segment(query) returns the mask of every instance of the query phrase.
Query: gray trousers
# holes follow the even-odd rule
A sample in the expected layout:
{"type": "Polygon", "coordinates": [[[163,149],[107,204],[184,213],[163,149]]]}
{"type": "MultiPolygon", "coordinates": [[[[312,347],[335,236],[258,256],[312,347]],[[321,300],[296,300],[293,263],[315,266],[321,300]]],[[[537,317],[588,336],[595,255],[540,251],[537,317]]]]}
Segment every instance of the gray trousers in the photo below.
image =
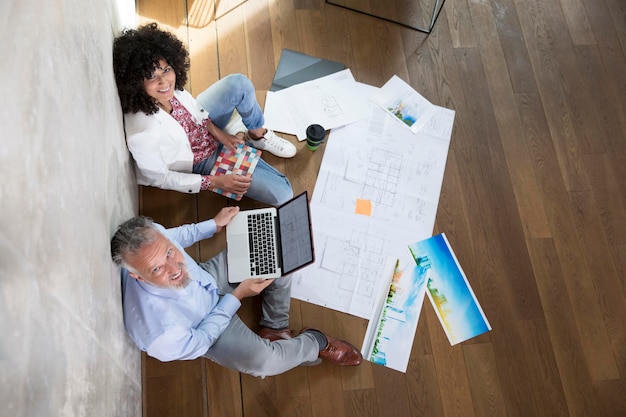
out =
{"type": "MultiPolygon", "coordinates": [[[[277,375],[300,365],[308,365],[317,360],[319,353],[319,345],[314,336],[306,333],[289,340],[282,340],[271,342],[260,337],[246,326],[236,314],[220,337],[209,349],[204,356],[221,365],[240,372],[261,377],[277,375]]],[[[277,279],[261,293],[262,299],[262,317],[260,325],[276,329],[288,327],[291,290],[291,277],[283,277],[277,279]]],[[[227,270],[226,251],[222,251],[214,257],[199,265],[214,277],[222,294],[230,293],[236,286],[227,282],[227,270]]]]}

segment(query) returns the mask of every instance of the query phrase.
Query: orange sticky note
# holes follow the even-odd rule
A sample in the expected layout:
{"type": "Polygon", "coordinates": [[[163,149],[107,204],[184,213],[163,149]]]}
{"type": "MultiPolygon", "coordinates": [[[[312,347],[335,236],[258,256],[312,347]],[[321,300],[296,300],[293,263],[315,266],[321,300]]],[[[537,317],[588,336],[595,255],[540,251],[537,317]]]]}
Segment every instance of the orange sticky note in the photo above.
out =
{"type": "Polygon", "coordinates": [[[372,204],[370,200],[361,199],[357,199],[356,202],[355,213],[367,216],[371,216],[372,214],[372,204]]]}

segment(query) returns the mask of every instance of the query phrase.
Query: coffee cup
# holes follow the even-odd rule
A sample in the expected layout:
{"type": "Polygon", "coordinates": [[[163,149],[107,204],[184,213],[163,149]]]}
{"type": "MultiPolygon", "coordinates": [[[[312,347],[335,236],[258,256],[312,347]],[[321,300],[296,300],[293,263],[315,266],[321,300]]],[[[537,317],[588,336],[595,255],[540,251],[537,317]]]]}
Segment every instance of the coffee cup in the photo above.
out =
{"type": "Polygon", "coordinates": [[[307,148],[312,151],[316,150],[319,145],[323,142],[326,135],[326,131],[321,125],[317,124],[313,124],[307,127],[306,134],[307,148]]]}

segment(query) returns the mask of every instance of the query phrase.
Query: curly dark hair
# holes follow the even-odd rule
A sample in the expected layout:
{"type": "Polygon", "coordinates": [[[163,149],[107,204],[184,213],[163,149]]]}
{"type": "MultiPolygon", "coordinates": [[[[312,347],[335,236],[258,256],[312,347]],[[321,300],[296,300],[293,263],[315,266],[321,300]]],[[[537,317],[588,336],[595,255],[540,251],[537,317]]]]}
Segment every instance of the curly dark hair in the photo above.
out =
{"type": "Polygon", "coordinates": [[[173,69],[176,75],[176,89],[182,90],[187,81],[187,75],[190,65],[188,52],[181,41],[176,38],[173,34],[159,29],[156,23],[150,23],[135,29],[125,29],[120,36],[115,39],[113,45],[113,68],[123,113],[137,113],[141,111],[149,115],[157,112],[158,108],[153,98],[146,93],[143,84],[145,79],[151,77],[160,59],[165,60],[173,69]]]}

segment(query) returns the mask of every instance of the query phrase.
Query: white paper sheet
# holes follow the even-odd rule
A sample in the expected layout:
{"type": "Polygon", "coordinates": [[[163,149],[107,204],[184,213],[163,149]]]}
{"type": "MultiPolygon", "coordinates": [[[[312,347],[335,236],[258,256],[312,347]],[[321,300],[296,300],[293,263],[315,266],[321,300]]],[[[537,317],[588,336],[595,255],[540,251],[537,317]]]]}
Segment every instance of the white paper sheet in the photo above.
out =
{"type": "MultiPolygon", "coordinates": [[[[436,106],[433,116],[437,121],[432,123],[433,128],[414,133],[396,121],[378,106],[369,101],[369,115],[363,120],[331,131],[311,201],[311,211],[317,260],[314,264],[294,274],[292,292],[294,298],[320,305],[368,319],[372,317],[376,302],[389,278],[383,271],[387,259],[405,251],[408,244],[432,235],[455,111],[436,106]]],[[[366,86],[357,85],[354,96],[361,97],[366,86]]]]}
{"type": "Polygon", "coordinates": [[[347,69],[336,73],[274,92],[267,92],[264,115],[266,127],[284,133],[296,135],[300,141],[306,139],[306,128],[312,124],[319,124],[327,130],[343,126],[364,119],[367,115],[367,103],[357,98],[354,93],[356,82],[350,70],[347,69]]]}

